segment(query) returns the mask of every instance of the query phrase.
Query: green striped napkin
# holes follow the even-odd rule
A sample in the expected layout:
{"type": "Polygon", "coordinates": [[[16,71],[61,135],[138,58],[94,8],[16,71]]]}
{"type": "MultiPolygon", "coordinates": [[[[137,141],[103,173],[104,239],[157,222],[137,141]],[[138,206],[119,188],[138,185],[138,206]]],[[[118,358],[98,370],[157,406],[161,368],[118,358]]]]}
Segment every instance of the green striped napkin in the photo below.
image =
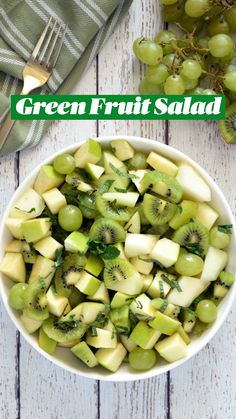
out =
{"type": "MultiPolygon", "coordinates": [[[[57,64],[46,86],[42,87],[41,94],[55,92],[62,94],[68,94],[89,66],[133,1],[131,0],[11,0],[0,0],[0,125],[9,108],[9,98],[11,94],[20,93],[22,86],[22,70],[46,24],[51,16],[68,25],[68,29],[57,64]]],[[[50,121],[17,121],[14,126],[1,152],[0,156],[22,149],[35,146],[40,140],[50,121]]]]}

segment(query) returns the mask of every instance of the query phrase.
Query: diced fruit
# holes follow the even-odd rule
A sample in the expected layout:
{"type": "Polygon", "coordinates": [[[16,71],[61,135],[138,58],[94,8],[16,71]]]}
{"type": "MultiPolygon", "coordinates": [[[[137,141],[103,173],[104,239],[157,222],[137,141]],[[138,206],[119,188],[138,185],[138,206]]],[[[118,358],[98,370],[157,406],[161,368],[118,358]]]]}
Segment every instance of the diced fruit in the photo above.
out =
{"type": "Polygon", "coordinates": [[[235,275],[233,273],[229,272],[222,271],[219,276],[219,279],[225,286],[229,287],[234,283],[235,279],[235,275]]]}
{"type": "Polygon", "coordinates": [[[21,198],[17,200],[10,212],[10,217],[12,218],[16,218],[29,219],[34,218],[40,216],[43,211],[45,207],[45,205],[44,201],[40,195],[35,191],[31,188],[29,188],[21,197],[21,198]]]}
{"type": "Polygon", "coordinates": [[[221,226],[216,226],[212,228],[209,235],[210,240],[210,244],[214,247],[218,249],[223,249],[229,245],[230,241],[230,234],[221,230],[221,226]]]}
{"type": "Polygon", "coordinates": [[[95,356],[92,351],[86,343],[85,341],[81,342],[71,348],[72,353],[89,367],[92,368],[99,364],[95,356]]]}
{"type": "Polygon", "coordinates": [[[143,275],[143,285],[142,292],[146,292],[149,288],[152,283],[153,279],[153,275],[151,274],[147,274],[149,275],[143,275]]]}
{"type": "Polygon", "coordinates": [[[98,289],[93,295],[89,296],[89,299],[93,301],[101,301],[105,303],[109,303],[110,301],[110,299],[108,291],[104,283],[102,281],[98,289]]]}
{"type": "Polygon", "coordinates": [[[131,340],[128,336],[124,335],[120,335],[121,342],[124,346],[128,352],[130,352],[134,350],[137,346],[137,344],[131,340]]]}
{"type": "Polygon", "coordinates": [[[115,327],[118,333],[124,333],[128,334],[130,331],[131,324],[129,316],[129,307],[125,304],[122,308],[112,309],[109,313],[109,317],[112,323],[115,327]]]}
{"type": "Polygon", "coordinates": [[[74,156],[76,164],[76,167],[83,168],[85,167],[87,163],[91,163],[94,164],[98,163],[101,158],[101,146],[99,142],[95,140],[90,138],[82,145],[80,147],[76,152],[74,156]]]}
{"type": "Polygon", "coordinates": [[[53,355],[55,351],[57,344],[57,342],[47,336],[42,327],[41,327],[39,331],[39,347],[51,355],[53,355]]]}
{"type": "Polygon", "coordinates": [[[5,223],[6,226],[11,233],[14,238],[22,240],[23,238],[24,240],[24,236],[22,228],[22,219],[14,218],[8,218],[5,223]]]}
{"type": "Polygon", "coordinates": [[[125,260],[120,258],[118,258],[107,262],[105,266],[104,273],[104,281],[107,288],[114,291],[119,291],[124,293],[128,293],[130,295],[135,295],[140,293],[142,289],[142,280],[141,276],[134,268],[132,264],[125,260]]]}
{"type": "Polygon", "coordinates": [[[121,258],[127,260],[128,260],[128,259],[125,254],[124,251],[124,247],[122,243],[115,243],[114,246],[115,247],[119,250],[120,254],[119,253],[119,258],[121,258]]]}
{"type": "Polygon", "coordinates": [[[75,231],[76,232],[73,232],[66,238],[64,242],[65,248],[68,252],[77,253],[77,252],[83,254],[84,252],[85,254],[88,249],[88,237],[86,237],[83,233],[75,231]]]}
{"type": "Polygon", "coordinates": [[[63,246],[52,237],[50,236],[45,238],[44,238],[34,244],[34,248],[43,256],[49,259],[55,260],[57,250],[59,250],[63,249],[63,246]]]}
{"type": "MultiPolygon", "coordinates": [[[[147,224],[151,224],[153,226],[161,226],[169,222],[172,218],[176,212],[176,204],[163,200],[156,196],[147,193],[144,195],[144,199],[141,208],[143,208],[143,213],[147,222],[147,224]]],[[[142,216],[140,213],[141,219],[141,223],[143,224],[142,216]]]]}
{"type": "Polygon", "coordinates": [[[135,192],[128,192],[124,193],[120,192],[108,192],[103,194],[103,198],[107,201],[111,202],[115,202],[117,206],[118,205],[125,206],[129,207],[134,208],[136,204],[139,197],[139,193],[135,192]]]}
{"type": "Polygon", "coordinates": [[[21,253],[23,244],[23,241],[18,240],[14,240],[12,241],[6,245],[5,250],[4,248],[5,252],[16,253],[21,253]]]}
{"type": "Polygon", "coordinates": [[[28,333],[32,334],[40,328],[43,322],[42,320],[34,320],[30,318],[26,315],[24,311],[20,317],[21,322],[22,322],[24,327],[27,331],[28,333]]]}
{"type": "Polygon", "coordinates": [[[39,277],[43,278],[44,281],[46,285],[46,288],[48,288],[54,275],[56,269],[55,264],[53,261],[44,257],[39,255],[40,256],[37,256],[35,264],[34,264],[28,281],[29,283],[30,284],[38,280],[39,277]]]}
{"type": "Polygon", "coordinates": [[[99,276],[104,266],[103,262],[93,254],[90,254],[88,258],[85,266],[84,269],[88,272],[95,276],[99,276]]]}
{"type": "Polygon", "coordinates": [[[35,219],[24,221],[22,224],[22,229],[25,240],[29,243],[34,242],[36,242],[47,236],[50,230],[51,226],[51,222],[49,218],[37,218],[39,219],[35,219]]]}
{"type": "Polygon", "coordinates": [[[26,272],[25,263],[23,257],[21,253],[6,253],[0,265],[0,272],[1,272],[5,275],[11,279],[16,282],[25,282],[26,280],[26,272]]]}
{"type": "Polygon", "coordinates": [[[158,311],[155,314],[154,319],[149,321],[149,325],[153,328],[166,335],[171,335],[176,332],[181,325],[182,324],[178,321],[158,311]]]}
{"type": "Polygon", "coordinates": [[[58,295],[53,287],[50,287],[46,294],[47,298],[47,303],[49,312],[54,315],[58,317],[59,317],[63,314],[66,307],[68,303],[68,299],[65,297],[58,295]]]}
{"type": "Polygon", "coordinates": [[[117,340],[116,333],[111,332],[113,331],[105,330],[100,328],[96,328],[96,336],[87,336],[86,341],[87,344],[96,348],[115,348],[117,345],[117,340]]]}
{"type": "MultiPolygon", "coordinates": [[[[113,169],[117,169],[125,173],[127,172],[127,169],[124,163],[119,160],[119,159],[109,152],[104,152],[104,163],[105,173],[108,174],[114,174],[115,172],[113,169]],[[113,167],[114,165],[114,168],[113,167]]],[[[126,182],[127,185],[130,182],[126,182]]]]}
{"type": "Polygon", "coordinates": [[[195,325],[196,321],[196,316],[195,312],[194,312],[189,309],[185,309],[183,308],[181,312],[182,314],[182,319],[183,329],[186,333],[190,333],[195,325]]]}
{"type": "Polygon", "coordinates": [[[148,261],[148,259],[149,259],[147,255],[140,255],[139,257],[131,258],[130,261],[137,271],[141,273],[142,274],[149,274],[152,270],[154,265],[153,262],[148,261]],[[145,259],[146,257],[147,261],[145,259]]]}
{"type": "Polygon", "coordinates": [[[137,348],[136,348],[130,352],[128,359],[129,359],[130,366],[134,369],[140,371],[145,371],[150,369],[155,365],[157,358],[155,351],[152,349],[148,349],[146,350],[139,347],[137,348]]]}
{"type": "Polygon", "coordinates": [[[112,140],[111,143],[112,150],[117,158],[121,161],[124,161],[130,159],[134,156],[134,150],[129,143],[125,140],[112,140]]]}
{"type": "Polygon", "coordinates": [[[169,291],[170,291],[171,287],[168,283],[163,280],[163,278],[167,277],[167,279],[171,281],[175,281],[176,277],[174,275],[167,273],[163,271],[158,271],[153,280],[150,286],[147,291],[148,294],[153,298],[162,297],[160,298],[165,298],[169,291]]]}
{"type": "Polygon", "coordinates": [[[178,205],[177,210],[174,216],[170,221],[169,223],[170,227],[174,229],[175,230],[179,228],[183,225],[189,223],[191,219],[192,219],[196,216],[197,210],[197,203],[193,202],[193,201],[184,200],[178,205]]]}
{"type": "Polygon", "coordinates": [[[192,199],[196,201],[207,202],[211,201],[211,191],[209,187],[199,174],[189,165],[185,163],[181,163],[176,178],[179,183],[183,189],[184,197],[188,199],[192,199]]]}
{"type": "Polygon", "coordinates": [[[125,244],[125,253],[128,258],[139,256],[145,254],[150,254],[152,250],[157,242],[158,236],[145,234],[136,234],[128,233],[126,237],[125,244]]]}
{"type": "Polygon", "coordinates": [[[54,188],[46,192],[42,195],[47,205],[47,206],[52,214],[57,214],[61,208],[63,208],[67,204],[65,196],[60,192],[58,188],[54,188]]]}
{"type": "Polygon", "coordinates": [[[197,211],[195,217],[196,222],[199,223],[203,224],[208,230],[210,230],[216,221],[218,219],[219,215],[214,209],[207,204],[202,202],[200,202],[199,204],[198,202],[197,211]]]}
{"type": "Polygon", "coordinates": [[[90,296],[94,295],[99,288],[101,284],[101,281],[89,273],[88,273],[84,271],[80,277],[80,278],[76,285],[75,286],[83,293],[89,296],[92,295],[90,296]]]}
{"type": "Polygon", "coordinates": [[[141,319],[144,317],[153,317],[155,314],[156,309],[152,306],[151,301],[151,299],[145,294],[141,294],[133,300],[130,306],[130,310],[136,315],[136,317],[141,319]]]}
{"type": "Polygon", "coordinates": [[[187,355],[187,345],[178,333],[176,333],[171,336],[162,340],[163,341],[156,343],[155,348],[160,355],[167,361],[170,362],[174,362],[183,358],[187,355]]]}
{"type": "Polygon", "coordinates": [[[148,326],[146,322],[142,321],[139,321],[139,322],[135,327],[132,332],[130,336],[130,339],[139,346],[144,349],[152,349],[161,335],[159,331],[152,328],[148,326]]]}
{"type": "Polygon", "coordinates": [[[138,190],[140,194],[142,194],[144,193],[146,189],[142,182],[141,182],[145,174],[149,172],[147,169],[142,169],[138,170],[133,170],[129,171],[129,173],[132,177],[132,181],[138,190]]]}
{"type": "Polygon", "coordinates": [[[126,355],[127,351],[121,343],[118,343],[116,347],[117,348],[102,348],[98,350],[95,354],[96,358],[100,365],[112,372],[116,372],[119,368],[126,355]]]}
{"type": "MultiPolygon", "coordinates": [[[[82,315],[83,303],[80,303],[65,315],[60,318],[60,321],[63,322],[68,322],[73,320],[74,321],[81,321],[82,317],[83,317],[82,315]]],[[[99,308],[101,308],[100,305],[99,308]]]]}
{"type": "Polygon", "coordinates": [[[197,278],[191,277],[182,276],[178,281],[179,287],[179,292],[176,288],[171,290],[167,296],[167,299],[169,303],[183,307],[189,307],[195,298],[196,298],[209,286],[209,282],[207,282],[197,278]]]}
{"type": "Polygon", "coordinates": [[[127,304],[130,304],[131,300],[132,302],[130,295],[119,292],[116,292],[111,302],[111,308],[114,309],[119,308],[127,304]]]}
{"type": "Polygon", "coordinates": [[[153,168],[158,171],[166,173],[172,176],[176,176],[176,175],[178,171],[178,167],[172,162],[166,158],[154,152],[151,152],[147,158],[147,163],[153,168]]]}
{"type": "Polygon", "coordinates": [[[64,181],[64,176],[60,174],[55,171],[52,165],[46,165],[42,166],[33,186],[34,190],[40,195],[44,194],[45,192],[57,187],[59,187],[64,181]]]}
{"type": "Polygon", "coordinates": [[[85,168],[86,172],[90,175],[92,179],[96,180],[99,179],[104,172],[105,169],[102,167],[91,163],[87,163],[85,166],[85,168]]]}
{"type": "Polygon", "coordinates": [[[96,320],[97,316],[101,313],[104,313],[106,309],[105,305],[101,303],[87,302],[85,302],[81,304],[82,306],[81,317],[83,321],[83,323],[88,324],[92,323],[96,320]]]}
{"type": "Polygon", "coordinates": [[[152,250],[150,254],[150,258],[156,260],[162,264],[160,265],[162,265],[167,268],[171,266],[177,261],[180,249],[180,246],[176,243],[168,239],[164,238],[158,241],[152,250]]]}
{"type": "Polygon", "coordinates": [[[51,316],[44,321],[42,326],[44,331],[48,337],[58,342],[66,344],[72,342],[76,339],[80,339],[85,333],[87,329],[87,325],[86,325],[81,322],[76,322],[70,319],[66,324],[60,321],[54,316],[51,316]]]}
{"type": "Polygon", "coordinates": [[[182,197],[183,191],[181,186],[175,178],[165,173],[156,171],[149,171],[144,177],[141,182],[146,190],[150,189],[157,194],[162,196],[172,203],[179,203],[182,197]]]}
{"type": "Polygon", "coordinates": [[[130,219],[126,225],[125,226],[125,231],[126,229],[128,233],[133,233],[140,234],[141,230],[141,222],[139,212],[137,211],[130,219]]]}
{"type": "Polygon", "coordinates": [[[220,273],[225,267],[227,263],[228,258],[227,253],[222,250],[217,249],[211,246],[210,246],[207,253],[204,264],[203,270],[201,275],[201,279],[204,281],[215,281],[218,277],[220,273]]]}

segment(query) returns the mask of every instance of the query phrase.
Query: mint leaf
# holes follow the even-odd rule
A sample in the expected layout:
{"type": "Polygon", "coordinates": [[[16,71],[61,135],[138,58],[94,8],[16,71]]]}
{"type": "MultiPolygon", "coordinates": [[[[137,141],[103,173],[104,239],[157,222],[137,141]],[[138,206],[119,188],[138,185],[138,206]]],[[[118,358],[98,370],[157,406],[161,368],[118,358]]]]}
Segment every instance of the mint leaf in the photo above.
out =
{"type": "Polygon", "coordinates": [[[202,256],[204,252],[204,249],[200,246],[197,244],[189,244],[185,246],[186,249],[192,253],[193,253],[199,256],[202,256]]]}
{"type": "Polygon", "coordinates": [[[18,208],[20,207],[16,207],[14,208],[18,210],[29,214],[36,211],[36,209],[34,208],[32,208],[28,211],[18,208]]]}
{"type": "Polygon", "coordinates": [[[126,189],[118,188],[115,187],[114,189],[118,192],[121,193],[125,193],[128,191],[126,189]]]}
{"type": "Polygon", "coordinates": [[[88,244],[91,252],[105,260],[109,260],[117,258],[120,254],[120,251],[114,246],[105,244],[101,242],[94,240],[90,240],[88,244]]]}
{"type": "Polygon", "coordinates": [[[57,268],[62,266],[63,264],[62,254],[62,250],[61,249],[57,249],[56,251],[56,255],[55,266],[57,268]]]}
{"type": "Polygon", "coordinates": [[[97,189],[95,193],[97,195],[102,195],[107,192],[108,192],[110,188],[115,181],[116,180],[109,180],[109,179],[105,181],[102,186],[97,189]]]}
{"type": "Polygon", "coordinates": [[[115,173],[119,176],[131,179],[139,179],[139,177],[133,174],[128,173],[124,172],[123,172],[119,169],[115,167],[111,162],[110,165],[111,168],[114,172],[115,173]]]}
{"type": "Polygon", "coordinates": [[[232,224],[227,224],[223,225],[218,225],[218,231],[225,234],[230,234],[228,235],[232,234],[232,230],[233,226],[232,224]]]}
{"type": "Polygon", "coordinates": [[[176,288],[178,292],[182,292],[182,289],[177,281],[169,279],[167,275],[163,274],[162,273],[161,277],[165,283],[166,282],[171,288],[176,288]]]}

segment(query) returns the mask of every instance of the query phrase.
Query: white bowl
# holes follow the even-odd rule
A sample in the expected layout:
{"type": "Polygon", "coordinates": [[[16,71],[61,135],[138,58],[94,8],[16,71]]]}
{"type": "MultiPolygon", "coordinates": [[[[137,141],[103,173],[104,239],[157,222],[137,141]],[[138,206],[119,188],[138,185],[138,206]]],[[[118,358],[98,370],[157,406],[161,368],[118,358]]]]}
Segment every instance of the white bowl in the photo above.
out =
{"type": "MultiPolygon", "coordinates": [[[[129,367],[128,364],[123,364],[119,370],[115,373],[110,373],[101,367],[90,369],[84,365],[66,348],[57,348],[55,353],[52,357],[38,347],[37,336],[28,334],[24,329],[19,318],[20,313],[12,309],[8,304],[8,294],[13,282],[0,274],[0,291],[4,304],[9,315],[16,326],[27,341],[33,347],[46,358],[66,370],[88,378],[110,381],[129,381],[147,378],[161,374],[171,370],[185,362],[201,350],[212,338],[222,325],[230,310],[234,300],[236,292],[236,282],[231,288],[227,295],[220,304],[218,308],[218,317],[214,324],[199,337],[193,339],[191,343],[188,347],[188,354],[185,358],[171,364],[166,363],[158,357],[158,365],[149,371],[143,372],[136,372],[129,367]]],[[[227,268],[231,272],[236,272],[236,258],[235,221],[228,204],[223,194],[217,185],[204,169],[191,159],[179,151],[169,146],[155,141],[137,137],[122,136],[122,138],[127,139],[136,150],[140,150],[146,152],[155,151],[169,158],[175,162],[180,162],[184,161],[190,163],[201,175],[211,188],[212,194],[212,206],[222,215],[220,219],[221,223],[233,224],[233,233],[230,245],[228,250],[229,254],[229,262],[227,268]]],[[[11,240],[11,236],[5,225],[5,221],[8,216],[10,209],[27,188],[33,185],[35,179],[40,167],[39,165],[21,184],[14,194],[5,212],[0,229],[0,261],[3,258],[5,245],[11,240]]],[[[63,152],[73,153],[82,143],[77,143],[65,148],[54,154],[41,164],[49,164],[55,157],[63,152]]],[[[121,136],[113,136],[109,137],[100,137],[99,140],[104,146],[108,146],[111,140],[121,138],[121,136]]]]}

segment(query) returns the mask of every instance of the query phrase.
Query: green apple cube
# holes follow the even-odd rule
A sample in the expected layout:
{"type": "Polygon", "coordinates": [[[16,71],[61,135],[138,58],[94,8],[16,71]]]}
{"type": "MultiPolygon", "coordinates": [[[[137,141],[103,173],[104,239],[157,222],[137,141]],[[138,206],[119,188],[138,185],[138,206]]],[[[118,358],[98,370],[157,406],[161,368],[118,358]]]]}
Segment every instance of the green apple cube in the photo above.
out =
{"type": "Polygon", "coordinates": [[[154,316],[156,311],[154,307],[153,307],[151,303],[151,299],[145,294],[141,294],[133,300],[130,306],[130,309],[138,318],[143,316],[146,317],[152,317],[154,316]]]}
{"type": "Polygon", "coordinates": [[[96,180],[99,179],[104,172],[106,170],[102,167],[91,163],[87,163],[85,166],[85,168],[86,172],[90,175],[92,179],[96,180]]]}
{"type": "Polygon", "coordinates": [[[193,201],[206,202],[211,202],[211,189],[198,173],[193,167],[186,163],[181,163],[177,174],[176,179],[182,187],[183,191],[184,197],[188,199],[192,199],[193,201]]]}
{"type": "Polygon", "coordinates": [[[167,277],[170,280],[176,280],[176,276],[170,274],[163,271],[158,271],[153,280],[150,286],[147,291],[148,295],[153,298],[162,297],[160,298],[165,298],[169,291],[170,291],[171,287],[168,283],[163,280],[163,277],[167,277]]]}
{"type": "Polygon", "coordinates": [[[170,221],[169,224],[171,228],[175,230],[186,224],[190,222],[190,220],[195,218],[197,211],[198,204],[195,202],[188,200],[184,200],[178,205],[178,209],[176,212],[174,216],[170,221]]]}
{"type": "Polygon", "coordinates": [[[100,348],[95,354],[97,360],[100,365],[112,372],[116,372],[119,368],[126,355],[127,351],[121,343],[118,343],[116,347],[114,348],[100,348]]]}
{"type": "Polygon", "coordinates": [[[205,258],[203,270],[201,276],[201,280],[208,281],[215,281],[218,277],[220,273],[225,267],[227,263],[228,260],[228,256],[226,252],[222,250],[214,248],[213,246],[210,246],[207,253],[205,258]]]}
{"type": "Polygon", "coordinates": [[[125,140],[118,140],[120,139],[111,141],[111,144],[112,150],[117,158],[121,161],[125,161],[131,159],[134,155],[134,150],[130,144],[125,140]]]}
{"type": "Polygon", "coordinates": [[[127,258],[130,258],[140,256],[144,254],[150,254],[157,242],[158,236],[154,235],[146,234],[140,234],[128,233],[126,237],[125,244],[125,254],[127,258]]]}
{"type": "Polygon", "coordinates": [[[12,241],[6,245],[4,250],[6,251],[4,252],[17,253],[21,253],[22,251],[22,247],[24,242],[20,240],[14,240],[12,241]]]}
{"type": "Polygon", "coordinates": [[[174,265],[178,258],[180,249],[180,245],[166,238],[161,238],[163,239],[158,240],[156,244],[152,250],[150,254],[150,258],[154,259],[161,263],[161,265],[162,265],[167,268],[173,265],[174,265]]]}
{"type": "Polygon", "coordinates": [[[45,201],[47,206],[52,214],[57,214],[61,208],[63,208],[67,204],[65,196],[60,192],[58,188],[54,188],[46,192],[42,195],[44,200],[45,201]]]}
{"type": "Polygon", "coordinates": [[[54,354],[57,344],[57,342],[47,336],[42,327],[41,327],[39,331],[39,347],[49,354],[52,355],[54,354]]]}
{"type": "Polygon", "coordinates": [[[152,349],[161,335],[161,332],[152,328],[148,326],[146,322],[143,321],[139,321],[139,322],[135,327],[132,332],[130,336],[130,338],[133,342],[139,346],[144,349],[152,349]]]}
{"type": "Polygon", "coordinates": [[[47,297],[47,299],[48,309],[50,313],[58,317],[60,317],[63,313],[65,309],[68,304],[68,299],[65,297],[56,294],[55,289],[51,286],[48,290],[46,295],[47,297]]]}
{"type": "Polygon", "coordinates": [[[10,212],[10,217],[13,218],[29,219],[39,217],[43,211],[45,207],[45,205],[44,201],[40,195],[34,190],[30,187],[16,202],[12,208],[10,212]]]}
{"type": "Polygon", "coordinates": [[[88,273],[84,271],[80,277],[79,281],[75,285],[77,289],[83,293],[89,296],[95,294],[101,284],[101,281],[89,273],[88,273]]]}
{"type": "Polygon", "coordinates": [[[130,352],[136,348],[137,346],[137,344],[130,339],[127,335],[120,335],[120,338],[121,342],[124,346],[128,352],[130,352]]]}
{"type": "Polygon", "coordinates": [[[116,333],[112,332],[113,331],[105,330],[100,328],[96,328],[96,331],[97,335],[95,336],[87,336],[86,341],[87,344],[96,348],[115,348],[117,345],[117,338],[116,333]]]}
{"type": "Polygon", "coordinates": [[[76,164],[76,167],[83,168],[85,168],[86,164],[89,163],[95,164],[98,163],[101,158],[101,146],[99,142],[95,140],[90,138],[82,145],[80,147],[76,152],[74,156],[76,164]]]}
{"type": "Polygon", "coordinates": [[[104,304],[103,303],[89,302],[85,302],[81,304],[82,306],[81,317],[84,324],[88,324],[93,323],[96,319],[98,315],[104,313],[106,310],[106,308],[104,304]]]}
{"type": "Polygon", "coordinates": [[[3,260],[0,265],[0,272],[1,272],[5,275],[11,279],[16,282],[25,282],[26,280],[26,272],[25,263],[23,257],[21,253],[5,253],[3,260]]]}
{"type": "Polygon", "coordinates": [[[66,314],[65,312],[63,317],[61,317],[60,321],[64,322],[68,322],[73,320],[74,321],[81,321],[83,316],[82,315],[83,303],[81,303],[79,304],[67,313],[66,314]]]}
{"type": "Polygon", "coordinates": [[[137,192],[125,192],[127,193],[119,192],[107,192],[103,194],[103,197],[106,201],[111,202],[115,201],[117,205],[125,206],[127,207],[134,208],[139,198],[139,193],[137,192]]]}
{"type": "Polygon", "coordinates": [[[130,295],[122,293],[118,291],[119,292],[116,292],[111,302],[111,308],[114,309],[119,308],[125,305],[130,303],[132,301],[130,295]]]}
{"type": "Polygon", "coordinates": [[[172,176],[176,176],[177,172],[178,172],[178,168],[173,162],[166,158],[154,152],[152,152],[148,155],[147,159],[147,163],[154,169],[160,172],[163,172],[168,174],[172,176]]]}
{"type": "Polygon", "coordinates": [[[149,321],[149,325],[153,328],[166,335],[171,335],[176,332],[181,325],[182,324],[178,321],[174,319],[167,316],[159,311],[158,310],[155,314],[154,319],[149,321]]]}
{"type": "Polygon", "coordinates": [[[145,174],[149,172],[149,170],[145,169],[140,169],[138,170],[133,170],[129,171],[129,174],[132,175],[132,181],[141,195],[145,192],[146,189],[147,188],[143,186],[142,182],[141,182],[145,174]]]}
{"type": "Polygon", "coordinates": [[[189,307],[195,298],[196,298],[209,286],[209,282],[207,282],[198,278],[192,277],[182,276],[178,279],[178,283],[181,290],[181,292],[179,291],[175,288],[171,290],[167,296],[167,299],[169,303],[183,307],[189,307]]]}
{"type": "Polygon", "coordinates": [[[149,275],[143,275],[143,285],[142,292],[147,292],[147,291],[151,285],[153,281],[153,275],[151,274],[147,274],[149,275]]]}
{"type": "Polygon", "coordinates": [[[55,171],[53,166],[51,165],[45,165],[43,166],[42,166],[33,186],[34,190],[40,195],[42,195],[46,192],[54,188],[56,188],[60,186],[64,181],[65,177],[55,171]]]}
{"type": "Polygon", "coordinates": [[[124,227],[127,232],[132,233],[140,234],[141,230],[141,222],[139,212],[137,211],[130,219],[124,227]]]}
{"type": "Polygon", "coordinates": [[[29,243],[34,243],[40,240],[46,236],[47,236],[49,232],[51,227],[51,223],[50,218],[39,218],[37,219],[27,220],[22,223],[22,229],[25,240],[29,243]]]}
{"type": "Polygon", "coordinates": [[[212,228],[219,216],[219,215],[220,214],[207,204],[202,202],[199,202],[197,205],[197,209],[195,217],[195,221],[198,223],[202,224],[209,230],[212,228]]]}
{"type": "Polygon", "coordinates": [[[105,303],[110,303],[110,299],[108,291],[104,283],[105,282],[101,282],[100,286],[94,294],[89,296],[89,299],[93,301],[101,301],[105,303]]]}
{"type": "Polygon", "coordinates": [[[43,278],[47,288],[49,287],[53,277],[56,269],[54,261],[50,260],[40,255],[36,257],[36,261],[33,265],[31,273],[28,281],[30,284],[34,282],[39,280],[39,278],[43,278]]]}
{"type": "Polygon", "coordinates": [[[190,344],[191,340],[188,335],[185,331],[181,325],[178,329],[178,333],[187,345],[190,344]]]}
{"type": "Polygon", "coordinates": [[[117,169],[125,173],[127,172],[127,169],[123,162],[122,162],[116,157],[111,153],[106,151],[103,156],[104,158],[104,163],[105,173],[108,174],[114,174],[113,166],[117,169]]]}
{"type": "Polygon", "coordinates": [[[85,341],[83,341],[79,343],[71,348],[72,353],[89,367],[92,368],[98,365],[98,362],[94,354],[85,341]]]}
{"type": "Polygon", "coordinates": [[[84,266],[85,271],[86,271],[97,277],[102,272],[104,265],[103,261],[92,254],[90,254],[87,260],[85,267],[84,266]]]}
{"type": "Polygon", "coordinates": [[[160,342],[158,342],[155,346],[155,348],[160,355],[167,361],[170,362],[174,362],[187,356],[187,345],[178,333],[176,333],[171,336],[164,339],[160,342]]]}
{"type": "Polygon", "coordinates": [[[49,259],[55,260],[54,259],[56,258],[56,254],[57,250],[59,250],[63,249],[63,246],[52,237],[50,236],[45,238],[44,238],[34,244],[34,248],[43,256],[49,259]]]}
{"type": "Polygon", "coordinates": [[[87,237],[83,234],[79,232],[75,231],[76,232],[73,232],[66,238],[64,242],[65,248],[68,252],[77,253],[79,253],[83,254],[87,252],[88,248],[88,237],[87,237]]]}
{"type": "Polygon", "coordinates": [[[152,271],[154,264],[153,262],[148,261],[148,256],[146,255],[140,255],[139,257],[131,258],[130,261],[137,270],[139,273],[147,275],[148,274],[152,271]],[[147,261],[144,259],[147,258],[147,261]]]}
{"type": "Polygon", "coordinates": [[[22,224],[23,220],[18,218],[13,218],[9,217],[6,221],[5,224],[8,229],[14,238],[21,240],[25,239],[24,238],[23,230],[22,228],[22,224]]]}
{"type": "Polygon", "coordinates": [[[43,322],[43,320],[34,320],[30,318],[26,315],[24,311],[23,310],[22,316],[21,314],[20,319],[24,327],[27,331],[28,333],[32,334],[40,328],[43,322]]]}

